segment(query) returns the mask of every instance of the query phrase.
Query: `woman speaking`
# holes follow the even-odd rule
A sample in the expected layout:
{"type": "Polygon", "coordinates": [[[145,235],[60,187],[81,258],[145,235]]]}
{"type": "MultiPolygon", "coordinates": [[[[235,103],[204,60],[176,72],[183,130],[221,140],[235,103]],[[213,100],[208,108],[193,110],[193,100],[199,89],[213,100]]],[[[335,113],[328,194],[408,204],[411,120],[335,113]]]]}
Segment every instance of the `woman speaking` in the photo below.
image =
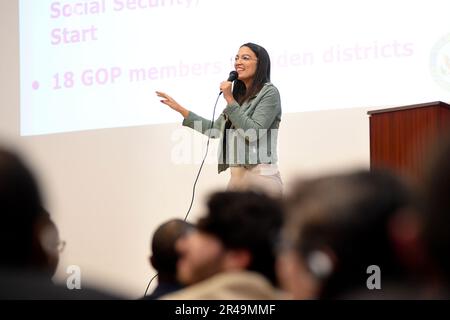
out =
{"type": "Polygon", "coordinates": [[[279,197],[282,193],[282,183],[277,164],[277,135],[282,113],[279,91],[270,81],[270,59],[266,50],[257,44],[247,43],[240,47],[235,59],[234,66],[238,76],[233,85],[233,81],[225,81],[220,84],[220,89],[227,104],[219,118],[212,123],[208,120],[183,107],[167,94],[162,92],[156,92],[159,97],[164,98],[160,101],[181,114],[184,118],[183,125],[215,138],[220,138],[218,173],[230,168],[231,176],[228,186],[228,190],[253,190],[265,192],[273,196],[279,197]]]}

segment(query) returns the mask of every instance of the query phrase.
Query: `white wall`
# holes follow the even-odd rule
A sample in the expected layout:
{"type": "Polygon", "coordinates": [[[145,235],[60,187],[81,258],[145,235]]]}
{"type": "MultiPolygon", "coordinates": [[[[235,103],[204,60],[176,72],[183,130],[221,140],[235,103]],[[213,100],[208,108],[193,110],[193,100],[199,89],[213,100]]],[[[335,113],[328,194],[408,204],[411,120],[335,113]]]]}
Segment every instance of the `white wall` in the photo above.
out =
{"type": "MultiPolygon", "coordinates": [[[[33,137],[19,137],[19,58],[18,3],[12,0],[0,0],[0,143],[9,145],[21,151],[38,174],[47,199],[47,205],[54,218],[67,245],[62,255],[57,278],[64,281],[66,266],[75,265],[81,266],[83,282],[115,291],[132,298],[142,295],[153,272],[147,261],[150,237],[158,224],[171,217],[184,217],[190,201],[192,184],[199,165],[175,165],[170,156],[176,144],[172,139],[173,131],[181,129],[179,124],[112,129],[33,137]]],[[[369,167],[369,135],[367,110],[376,108],[370,105],[362,108],[283,115],[279,140],[280,166],[282,176],[287,186],[294,177],[359,167],[369,167]]],[[[230,173],[218,175],[214,164],[207,164],[197,187],[197,194],[191,217],[192,222],[202,213],[203,201],[210,191],[225,187],[230,173]]],[[[156,99],[149,102],[149,107],[162,107],[156,99]]],[[[203,143],[205,138],[195,135],[195,143],[203,143]]]]}

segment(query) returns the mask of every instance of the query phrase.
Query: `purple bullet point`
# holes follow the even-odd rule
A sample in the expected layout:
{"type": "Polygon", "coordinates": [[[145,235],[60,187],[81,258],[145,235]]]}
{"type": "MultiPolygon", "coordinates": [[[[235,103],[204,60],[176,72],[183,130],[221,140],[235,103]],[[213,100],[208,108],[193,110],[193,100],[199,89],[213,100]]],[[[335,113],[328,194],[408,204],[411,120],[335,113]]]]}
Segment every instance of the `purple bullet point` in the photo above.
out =
{"type": "Polygon", "coordinates": [[[34,81],[32,84],[32,88],[35,90],[38,90],[40,85],[38,81],[34,81]]]}

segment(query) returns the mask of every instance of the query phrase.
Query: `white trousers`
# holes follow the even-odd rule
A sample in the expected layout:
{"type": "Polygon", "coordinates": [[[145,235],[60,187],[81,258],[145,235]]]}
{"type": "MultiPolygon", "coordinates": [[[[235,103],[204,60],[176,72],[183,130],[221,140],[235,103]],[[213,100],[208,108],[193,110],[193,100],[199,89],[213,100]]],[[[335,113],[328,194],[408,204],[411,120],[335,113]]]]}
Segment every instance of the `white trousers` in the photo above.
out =
{"type": "Polygon", "coordinates": [[[282,197],[283,185],[277,164],[259,164],[248,168],[244,167],[230,167],[231,175],[227,190],[234,191],[247,191],[251,190],[265,193],[274,197],[282,197]]]}

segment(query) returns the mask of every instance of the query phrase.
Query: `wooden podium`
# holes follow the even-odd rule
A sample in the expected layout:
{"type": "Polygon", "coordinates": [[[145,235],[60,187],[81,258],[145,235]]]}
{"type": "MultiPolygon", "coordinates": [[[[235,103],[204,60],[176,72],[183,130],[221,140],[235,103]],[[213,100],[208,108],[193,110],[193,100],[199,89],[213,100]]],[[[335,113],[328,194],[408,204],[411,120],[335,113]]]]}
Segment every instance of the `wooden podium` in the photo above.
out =
{"type": "Polygon", "coordinates": [[[436,142],[441,135],[450,131],[450,105],[439,101],[435,102],[386,109],[369,111],[370,121],[370,162],[371,168],[386,168],[411,180],[411,182],[417,182],[421,179],[429,153],[436,142]]]}

